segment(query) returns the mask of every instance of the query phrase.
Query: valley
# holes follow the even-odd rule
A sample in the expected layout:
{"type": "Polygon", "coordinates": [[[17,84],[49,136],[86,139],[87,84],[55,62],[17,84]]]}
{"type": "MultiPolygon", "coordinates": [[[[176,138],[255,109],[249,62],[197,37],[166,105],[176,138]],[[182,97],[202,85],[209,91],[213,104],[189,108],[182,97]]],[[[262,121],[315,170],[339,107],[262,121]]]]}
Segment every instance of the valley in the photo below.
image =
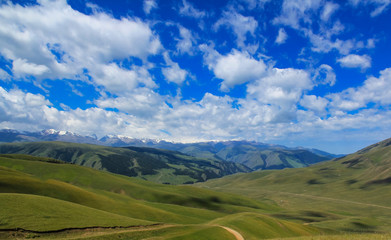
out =
{"type": "Polygon", "coordinates": [[[0,199],[0,204],[8,207],[0,209],[0,238],[8,239],[21,238],[56,239],[146,239],[158,236],[162,239],[279,239],[296,237],[302,239],[347,239],[388,239],[391,223],[390,186],[391,171],[391,138],[346,156],[314,164],[307,167],[251,171],[241,164],[214,159],[192,157],[177,151],[140,147],[117,148],[85,144],[58,142],[9,143],[0,145],[0,199]],[[211,169],[215,172],[225,170],[230,175],[204,179],[191,185],[184,185],[174,178],[182,178],[173,174],[171,184],[154,183],[152,178],[148,179],[148,174],[132,175],[111,172],[108,164],[122,164],[119,169],[129,171],[136,167],[145,166],[145,170],[138,171],[156,170],[161,175],[160,168],[153,167],[159,164],[172,167],[186,167],[204,173],[211,169]],[[246,171],[229,172],[227,166],[235,166],[246,171]],[[133,161],[121,163],[117,160],[133,158],[133,161]],[[144,161],[150,165],[142,165],[144,161]]]}

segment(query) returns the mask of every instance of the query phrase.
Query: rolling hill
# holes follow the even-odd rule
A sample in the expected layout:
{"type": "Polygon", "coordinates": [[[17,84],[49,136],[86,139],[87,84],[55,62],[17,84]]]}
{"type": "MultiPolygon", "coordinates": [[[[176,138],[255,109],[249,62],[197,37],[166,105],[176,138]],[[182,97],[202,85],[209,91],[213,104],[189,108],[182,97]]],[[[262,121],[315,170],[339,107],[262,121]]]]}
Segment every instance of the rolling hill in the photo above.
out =
{"type": "Polygon", "coordinates": [[[22,143],[9,143],[0,145],[0,153],[7,154],[26,154],[35,156],[48,157],[79,165],[107,171],[128,176],[136,177],[160,183],[176,184],[191,183],[205,180],[239,172],[249,172],[251,169],[236,163],[219,160],[202,159],[189,156],[179,152],[149,148],[140,148],[136,147],[118,148],[86,144],[81,144],[62,142],[24,142],[22,143]]]}
{"type": "Polygon", "coordinates": [[[31,238],[44,238],[48,239],[88,237],[88,239],[142,239],[156,237],[163,239],[237,239],[231,232],[235,232],[247,239],[255,239],[277,237],[307,236],[327,232],[321,229],[273,217],[269,215],[282,210],[273,203],[254,200],[242,196],[218,192],[190,186],[175,186],[159,184],[75,165],[52,159],[25,155],[0,155],[0,204],[7,207],[0,208],[0,239],[31,238]]]}
{"type": "Polygon", "coordinates": [[[268,198],[277,202],[279,206],[287,209],[285,213],[279,213],[278,216],[293,220],[304,221],[313,226],[347,231],[389,231],[391,223],[391,138],[383,141],[341,158],[300,169],[286,169],[278,171],[259,171],[246,174],[239,174],[205,182],[198,185],[211,189],[239,194],[256,199],[268,198]]]}

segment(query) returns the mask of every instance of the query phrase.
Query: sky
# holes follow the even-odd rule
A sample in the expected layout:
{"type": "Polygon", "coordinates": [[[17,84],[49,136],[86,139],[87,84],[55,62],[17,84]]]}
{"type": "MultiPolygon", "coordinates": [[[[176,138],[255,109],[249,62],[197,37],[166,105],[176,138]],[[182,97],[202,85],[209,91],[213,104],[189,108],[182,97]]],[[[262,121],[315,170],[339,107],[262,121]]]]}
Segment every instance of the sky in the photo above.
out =
{"type": "Polygon", "coordinates": [[[65,130],[84,135],[123,135],[136,138],[161,139],[178,142],[193,142],[217,140],[248,140],[269,143],[316,148],[334,153],[350,153],[391,136],[391,0],[229,0],[225,1],[187,0],[134,0],[114,1],[62,0],[14,1],[0,0],[0,129],[14,129],[22,131],[37,131],[45,129],[65,130]]]}

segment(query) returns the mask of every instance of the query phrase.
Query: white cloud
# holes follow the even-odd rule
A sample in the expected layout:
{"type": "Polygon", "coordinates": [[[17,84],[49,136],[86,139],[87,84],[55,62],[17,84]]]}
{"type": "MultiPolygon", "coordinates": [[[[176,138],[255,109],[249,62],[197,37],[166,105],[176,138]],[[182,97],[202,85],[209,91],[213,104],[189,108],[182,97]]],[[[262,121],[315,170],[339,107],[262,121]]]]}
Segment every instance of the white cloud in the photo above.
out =
{"type": "Polygon", "coordinates": [[[86,69],[92,75],[99,75],[103,66],[110,68],[110,62],[131,57],[143,59],[152,54],[157,54],[161,46],[159,39],[154,34],[147,24],[138,19],[126,18],[116,19],[105,13],[96,11],[91,15],[86,15],[71,8],[65,0],[51,1],[43,0],[37,5],[22,6],[10,3],[1,5],[0,10],[0,54],[9,60],[13,60],[13,71],[21,76],[32,74],[38,78],[61,79],[65,78],[76,79],[81,79],[86,69]]]}
{"type": "Polygon", "coordinates": [[[349,111],[355,110],[366,107],[368,103],[374,103],[382,106],[386,106],[391,104],[391,94],[389,94],[391,91],[391,68],[388,68],[380,72],[380,78],[372,77],[368,78],[363,84],[362,86],[355,88],[350,88],[343,91],[342,92],[329,95],[327,98],[331,99],[331,106],[338,110],[349,111]]]}
{"type": "Polygon", "coordinates": [[[284,42],[286,41],[288,36],[287,35],[287,34],[283,28],[280,28],[278,34],[277,39],[276,37],[275,43],[280,44],[286,43],[284,42]]]}
{"type": "Polygon", "coordinates": [[[327,106],[329,102],[327,99],[318,96],[312,95],[304,95],[300,102],[300,105],[308,109],[318,112],[325,112],[327,106]]]}
{"type": "Polygon", "coordinates": [[[248,82],[253,81],[263,76],[264,72],[265,74],[266,67],[265,63],[261,60],[257,60],[253,58],[246,52],[241,52],[234,50],[233,52],[225,56],[220,56],[217,60],[215,65],[209,65],[217,78],[223,79],[223,82],[221,84],[221,90],[226,91],[234,86],[242,84],[248,82]]]}
{"type": "Polygon", "coordinates": [[[362,48],[361,43],[353,39],[342,40],[337,38],[338,39],[332,40],[329,38],[332,36],[327,36],[320,34],[315,34],[311,31],[308,31],[307,35],[312,45],[311,50],[315,52],[326,53],[327,53],[335,49],[336,50],[340,53],[345,55],[349,54],[352,50],[362,48]]]}
{"type": "Polygon", "coordinates": [[[10,79],[12,77],[7,73],[9,72],[7,72],[2,69],[0,69],[0,80],[6,81],[10,79]]]}
{"type": "Polygon", "coordinates": [[[200,19],[201,18],[205,17],[207,15],[205,11],[201,11],[197,9],[190,3],[185,0],[182,0],[182,2],[183,6],[179,9],[179,13],[184,16],[186,16],[200,19]]]}
{"type": "Polygon", "coordinates": [[[362,55],[362,56],[354,54],[350,54],[337,60],[338,64],[339,62],[341,66],[349,68],[360,68],[363,70],[364,70],[371,67],[371,58],[367,55],[362,55]]]}
{"type": "Polygon", "coordinates": [[[336,75],[332,67],[326,64],[322,64],[322,65],[318,67],[315,71],[313,78],[315,84],[325,85],[329,85],[332,86],[335,84],[336,80],[336,75]]]}
{"type": "Polygon", "coordinates": [[[252,83],[248,84],[247,91],[250,97],[264,104],[277,105],[283,111],[290,110],[295,110],[297,104],[301,98],[304,90],[312,89],[313,85],[309,75],[306,71],[302,70],[294,69],[291,68],[283,69],[274,68],[269,71],[267,76],[260,79],[252,83]]]}
{"type": "Polygon", "coordinates": [[[186,28],[182,27],[184,26],[179,26],[179,31],[181,38],[176,45],[179,52],[179,53],[184,54],[182,53],[187,53],[191,55],[193,54],[193,44],[197,43],[196,42],[196,41],[191,32],[191,31],[186,28]]]}
{"type": "Polygon", "coordinates": [[[283,24],[291,27],[295,29],[300,29],[302,23],[307,25],[312,23],[312,17],[311,15],[313,11],[315,11],[321,7],[322,0],[300,0],[294,1],[288,0],[284,0],[282,6],[281,15],[275,18],[273,21],[276,24],[283,24]]]}
{"type": "Polygon", "coordinates": [[[280,15],[273,19],[273,24],[288,26],[296,30],[310,41],[312,51],[322,53],[327,53],[333,50],[337,50],[341,54],[346,55],[350,54],[353,50],[361,49],[365,47],[364,43],[354,38],[346,39],[346,35],[342,37],[338,37],[343,33],[346,33],[347,28],[338,19],[334,20],[333,16],[339,8],[339,4],[334,3],[330,1],[320,0],[311,1],[307,0],[292,1],[288,0],[284,0],[282,6],[280,15]]]}
{"type": "Polygon", "coordinates": [[[15,90],[7,91],[0,86],[0,122],[4,122],[10,124],[22,124],[26,123],[39,125],[42,118],[42,111],[46,108],[52,104],[41,95],[37,94],[25,93],[19,90],[15,90]]]}
{"type": "Polygon", "coordinates": [[[165,108],[169,108],[164,104],[164,97],[147,88],[138,88],[131,92],[130,94],[114,98],[101,98],[94,101],[97,106],[104,109],[111,109],[115,108],[124,113],[135,116],[142,119],[149,118],[156,115],[159,111],[165,108]]]}
{"type": "Polygon", "coordinates": [[[217,31],[221,26],[225,26],[232,29],[236,36],[237,42],[238,47],[243,48],[247,47],[247,44],[245,43],[247,39],[247,35],[249,34],[255,37],[255,30],[256,30],[258,26],[258,22],[251,16],[244,16],[234,11],[225,11],[220,19],[215,23],[214,28],[217,31]]]}
{"type": "Polygon", "coordinates": [[[155,0],[144,0],[143,5],[143,9],[146,15],[150,14],[151,10],[157,8],[158,8],[158,6],[155,0]]]}
{"type": "Polygon", "coordinates": [[[177,84],[180,84],[184,82],[188,74],[187,71],[184,70],[179,67],[178,63],[173,63],[173,64],[171,67],[165,68],[162,69],[162,72],[168,82],[173,82],[177,84]]]}
{"type": "Polygon", "coordinates": [[[364,5],[365,6],[369,5],[375,7],[375,8],[371,13],[371,17],[375,17],[381,14],[387,10],[388,10],[390,3],[391,5],[391,0],[349,0],[349,3],[354,6],[356,7],[360,5],[364,5]]]}
{"type": "Polygon", "coordinates": [[[97,69],[92,75],[97,85],[104,86],[107,91],[118,95],[122,95],[132,91],[136,88],[140,86],[146,86],[150,88],[153,88],[157,86],[152,79],[149,73],[145,68],[141,67],[134,67],[131,70],[122,68],[114,63],[99,66],[97,66],[97,69]]]}
{"type": "Polygon", "coordinates": [[[183,83],[188,75],[188,72],[185,70],[181,69],[178,63],[172,61],[169,56],[168,52],[166,52],[163,54],[167,65],[168,65],[168,67],[162,68],[162,72],[168,82],[172,82],[178,84],[178,85],[183,83]]]}
{"type": "Polygon", "coordinates": [[[13,62],[13,66],[12,70],[17,77],[21,77],[33,75],[34,76],[39,76],[50,71],[48,67],[44,65],[39,65],[32,63],[27,62],[27,60],[25,59],[15,59],[13,62]]]}
{"type": "Polygon", "coordinates": [[[328,2],[324,5],[323,10],[321,15],[321,19],[324,21],[328,21],[331,16],[338,10],[339,6],[339,5],[332,2],[328,2]]]}

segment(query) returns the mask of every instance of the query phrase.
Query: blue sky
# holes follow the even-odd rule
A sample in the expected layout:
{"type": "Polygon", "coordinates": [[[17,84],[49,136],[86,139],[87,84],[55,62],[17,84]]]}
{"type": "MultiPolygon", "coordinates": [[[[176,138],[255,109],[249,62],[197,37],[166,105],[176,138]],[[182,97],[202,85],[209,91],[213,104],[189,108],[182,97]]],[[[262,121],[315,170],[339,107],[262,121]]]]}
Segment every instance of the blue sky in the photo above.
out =
{"type": "Polygon", "coordinates": [[[240,139],[296,146],[312,147],[336,153],[349,153],[391,136],[391,27],[391,0],[358,0],[340,1],[318,0],[240,0],[218,1],[164,0],[90,1],[79,0],[0,1],[0,128],[35,131],[50,128],[75,132],[84,135],[97,135],[118,134],[138,138],[164,139],[179,142],[240,139]]]}

